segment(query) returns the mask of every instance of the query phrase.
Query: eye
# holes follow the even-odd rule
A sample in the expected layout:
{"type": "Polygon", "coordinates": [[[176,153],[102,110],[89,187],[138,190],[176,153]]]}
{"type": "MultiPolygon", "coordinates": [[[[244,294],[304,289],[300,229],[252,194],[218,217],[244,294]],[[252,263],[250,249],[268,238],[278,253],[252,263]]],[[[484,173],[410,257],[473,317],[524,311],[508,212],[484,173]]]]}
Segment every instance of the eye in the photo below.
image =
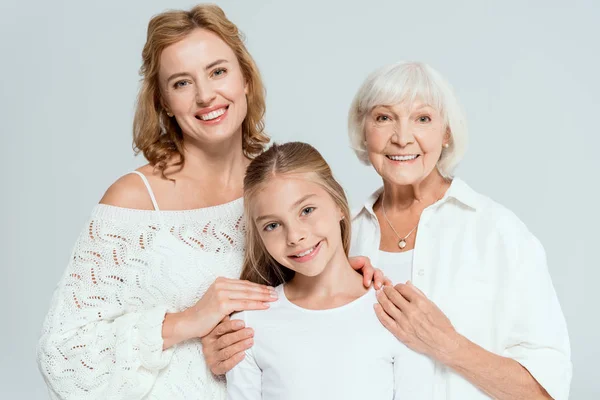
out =
{"type": "Polygon", "coordinates": [[[223,75],[228,71],[224,68],[217,68],[217,69],[213,71],[212,75],[216,77],[218,77],[223,75]]]}
{"type": "Polygon", "coordinates": [[[280,224],[274,222],[272,223],[267,224],[264,228],[265,231],[272,231],[278,227],[279,225],[280,224]]]}
{"type": "Polygon", "coordinates": [[[307,207],[303,209],[301,215],[307,215],[312,213],[315,209],[315,207],[307,207]]]}
{"type": "Polygon", "coordinates": [[[173,86],[177,89],[177,88],[181,88],[189,85],[191,83],[187,80],[181,80],[176,82],[175,82],[173,86]]]}
{"type": "Polygon", "coordinates": [[[376,117],[376,121],[379,122],[386,122],[391,120],[389,116],[385,115],[379,115],[376,117]]]}
{"type": "Polygon", "coordinates": [[[425,115],[424,116],[420,116],[418,119],[418,122],[422,123],[426,123],[431,122],[431,118],[429,116],[425,115]]]}

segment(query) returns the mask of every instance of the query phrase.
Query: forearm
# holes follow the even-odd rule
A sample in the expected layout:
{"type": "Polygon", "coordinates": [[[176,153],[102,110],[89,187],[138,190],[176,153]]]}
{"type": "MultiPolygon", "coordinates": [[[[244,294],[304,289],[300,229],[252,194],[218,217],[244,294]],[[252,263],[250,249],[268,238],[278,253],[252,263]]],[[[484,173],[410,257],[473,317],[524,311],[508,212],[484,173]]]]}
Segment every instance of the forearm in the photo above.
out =
{"type": "Polygon", "coordinates": [[[440,360],[494,399],[503,400],[513,400],[552,399],[546,391],[522,365],[513,359],[497,355],[486,350],[460,335],[458,348],[447,356],[447,360],[440,360]]]}

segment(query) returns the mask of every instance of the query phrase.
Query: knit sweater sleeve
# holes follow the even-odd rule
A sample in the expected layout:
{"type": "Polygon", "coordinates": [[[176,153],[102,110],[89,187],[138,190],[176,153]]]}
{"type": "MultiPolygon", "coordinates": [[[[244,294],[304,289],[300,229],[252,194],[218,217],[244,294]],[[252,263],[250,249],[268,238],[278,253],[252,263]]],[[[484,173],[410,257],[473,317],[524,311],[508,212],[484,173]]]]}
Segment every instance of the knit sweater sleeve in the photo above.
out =
{"type": "Polygon", "coordinates": [[[54,293],[39,343],[37,356],[39,367],[54,399],[141,399],[150,391],[159,371],[168,365],[173,349],[163,351],[162,324],[168,307],[161,292],[160,279],[150,279],[151,267],[160,262],[150,249],[157,228],[150,223],[133,222],[92,216],[76,243],[66,270],[54,293]]]}

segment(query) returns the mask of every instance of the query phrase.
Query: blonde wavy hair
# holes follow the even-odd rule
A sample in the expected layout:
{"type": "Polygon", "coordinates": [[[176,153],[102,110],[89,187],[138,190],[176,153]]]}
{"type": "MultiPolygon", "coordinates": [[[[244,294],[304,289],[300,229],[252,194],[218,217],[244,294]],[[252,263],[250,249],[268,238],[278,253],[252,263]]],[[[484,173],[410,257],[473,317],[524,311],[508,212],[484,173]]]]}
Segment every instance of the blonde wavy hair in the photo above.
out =
{"type": "Polygon", "coordinates": [[[335,179],[329,166],[322,156],[315,148],[308,144],[300,142],[291,142],[279,145],[275,143],[267,150],[252,161],[247,169],[244,181],[244,200],[246,228],[246,247],[242,271],[240,279],[262,284],[276,286],[290,280],[294,275],[294,271],[280,265],[268,252],[263,243],[258,230],[253,220],[252,207],[256,193],[272,178],[276,176],[305,174],[306,178],[321,186],[332,198],[341,211],[343,216],[340,222],[343,249],[347,257],[350,248],[351,232],[350,210],[344,190],[335,179]]]}
{"type": "Polygon", "coordinates": [[[168,46],[180,41],[196,29],[204,29],[215,33],[231,48],[236,56],[248,87],[247,102],[247,114],[242,124],[242,145],[244,153],[248,158],[253,158],[264,150],[264,146],[269,142],[269,137],[264,133],[265,91],[257,66],[244,44],[244,37],[235,24],[228,20],[222,9],[215,5],[197,5],[188,11],[178,10],[164,12],[153,17],[149,23],[146,42],[142,52],[143,63],[140,69],[142,84],[139,92],[133,125],[133,147],[136,155],[142,152],[145,158],[165,176],[165,170],[173,156],[178,156],[179,160],[172,165],[180,168],[184,166],[183,138],[181,129],[174,118],[168,118],[161,96],[158,77],[161,53],[168,46]]]}

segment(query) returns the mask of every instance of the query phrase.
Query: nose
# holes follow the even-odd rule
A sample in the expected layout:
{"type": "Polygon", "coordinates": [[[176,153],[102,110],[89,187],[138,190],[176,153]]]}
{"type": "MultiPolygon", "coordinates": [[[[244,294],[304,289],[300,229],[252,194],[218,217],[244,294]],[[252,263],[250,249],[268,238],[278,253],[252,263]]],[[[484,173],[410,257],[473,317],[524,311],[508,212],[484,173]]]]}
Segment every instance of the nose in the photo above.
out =
{"type": "Polygon", "coordinates": [[[399,121],[394,128],[394,132],[391,138],[392,143],[396,144],[401,147],[405,147],[410,144],[414,143],[414,137],[408,125],[399,121]]]}
{"type": "Polygon", "coordinates": [[[295,246],[299,244],[305,240],[307,236],[306,230],[302,228],[299,224],[289,227],[287,231],[287,242],[289,246],[295,246]]]}
{"type": "Polygon", "coordinates": [[[196,96],[196,101],[198,105],[202,106],[206,106],[210,105],[215,98],[216,94],[210,82],[206,82],[201,85],[197,85],[196,96]]]}

